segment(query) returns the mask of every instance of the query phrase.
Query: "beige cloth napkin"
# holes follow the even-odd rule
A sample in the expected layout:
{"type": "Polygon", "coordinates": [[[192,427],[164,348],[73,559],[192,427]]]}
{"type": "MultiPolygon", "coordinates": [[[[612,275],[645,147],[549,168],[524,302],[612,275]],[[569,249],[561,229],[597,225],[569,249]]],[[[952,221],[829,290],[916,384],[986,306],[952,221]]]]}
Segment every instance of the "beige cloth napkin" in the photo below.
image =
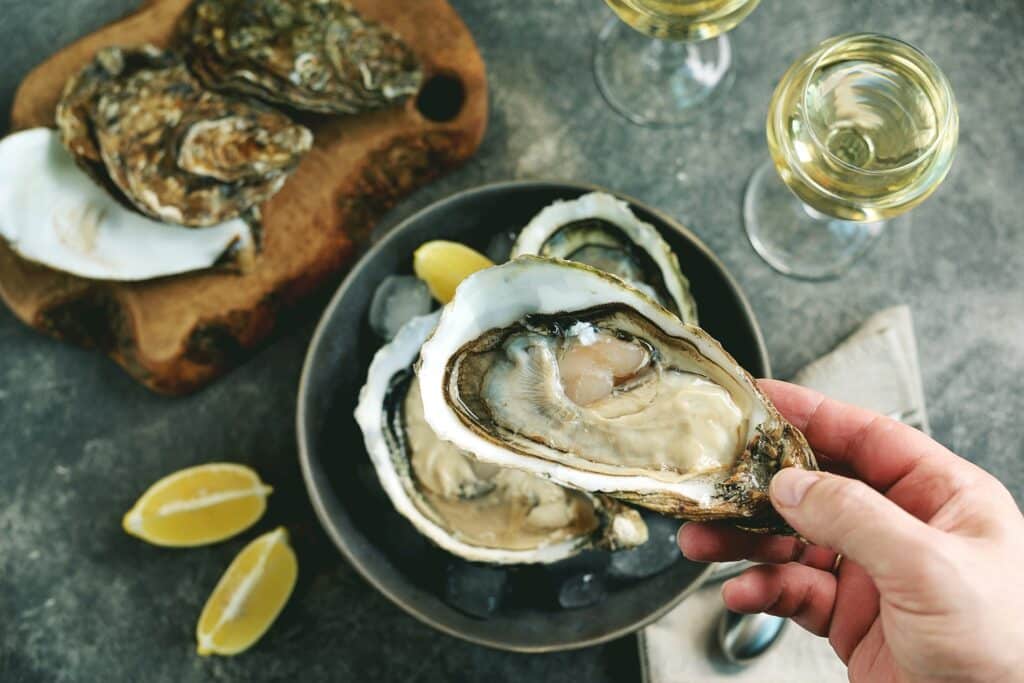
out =
{"type": "Polygon", "coordinates": [[[817,390],[841,401],[861,406],[896,418],[930,433],[926,411],[917,350],[910,309],[906,306],[896,306],[881,311],[870,317],[862,326],[830,353],[811,363],[795,375],[791,381],[817,390]]]}
{"type": "MultiPolygon", "coordinates": [[[[794,624],[787,624],[780,641],[773,649],[746,667],[732,666],[719,656],[713,657],[717,620],[723,607],[720,595],[721,584],[714,584],[697,591],[672,611],[639,633],[639,649],[645,683],[713,683],[717,681],[791,683],[837,683],[848,680],[845,667],[832,651],[826,639],[811,635],[794,624]]],[[[798,372],[792,381],[814,388],[838,399],[890,415],[928,431],[915,337],[909,307],[899,306],[884,310],[872,316],[854,333],[831,352],[798,372]]]]}

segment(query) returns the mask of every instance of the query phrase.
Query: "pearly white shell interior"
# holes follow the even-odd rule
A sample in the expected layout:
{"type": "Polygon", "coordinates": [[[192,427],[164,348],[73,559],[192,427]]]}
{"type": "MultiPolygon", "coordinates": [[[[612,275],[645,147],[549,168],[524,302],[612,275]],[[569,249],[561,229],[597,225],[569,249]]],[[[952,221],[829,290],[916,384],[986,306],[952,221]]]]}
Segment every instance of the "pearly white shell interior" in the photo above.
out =
{"type": "Polygon", "coordinates": [[[512,257],[540,254],[545,243],[563,226],[578,220],[593,218],[604,220],[622,230],[631,241],[649,254],[660,270],[666,287],[682,313],[685,322],[697,325],[697,309],[689,290],[689,282],[681,271],[677,257],[654,226],[639,219],[632,211],[627,203],[603,192],[592,192],[571,200],[557,201],[546,207],[534,217],[520,233],[513,247],[512,257]]]}
{"type": "Polygon", "coordinates": [[[0,140],[0,234],[17,253],[24,258],[73,275],[100,280],[137,281],[178,274],[210,267],[221,259],[229,248],[252,249],[253,241],[249,226],[239,218],[212,227],[191,228],[155,221],[123,206],[83,171],[61,144],[57,131],[47,128],[34,128],[15,133],[0,140]]]}

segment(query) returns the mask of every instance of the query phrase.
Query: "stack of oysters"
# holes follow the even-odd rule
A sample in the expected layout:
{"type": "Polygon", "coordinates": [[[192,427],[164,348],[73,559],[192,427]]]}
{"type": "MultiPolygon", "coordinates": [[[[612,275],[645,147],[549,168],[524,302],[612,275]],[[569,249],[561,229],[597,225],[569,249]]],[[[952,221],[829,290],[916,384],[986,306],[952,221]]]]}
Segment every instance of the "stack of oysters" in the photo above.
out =
{"type": "Polygon", "coordinates": [[[175,43],[167,51],[151,46],[105,48],[67,82],[56,110],[57,131],[41,128],[20,131],[0,141],[0,233],[20,256],[78,276],[106,280],[146,280],[216,266],[250,267],[259,246],[259,205],[277,193],[314,142],[311,131],[291,118],[296,111],[333,115],[359,113],[398,103],[418,90],[423,75],[417,59],[400,38],[361,16],[341,0],[195,0],[179,21],[175,43]],[[75,164],[97,183],[85,182],[75,171],[75,164]]]}
{"type": "Polygon", "coordinates": [[[787,531],[768,499],[767,488],[773,474],[783,467],[818,468],[804,436],[783,418],[743,368],[698,324],[697,307],[675,254],[653,226],[640,220],[625,203],[605,193],[593,193],[546,207],[517,234],[509,262],[470,274],[443,309],[411,320],[373,358],[355,415],[380,482],[397,510],[436,545],[464,559],[491,564],[551,564],[591,548],[629,552],[649,539],[645,523],[665,516],[693,520],[724,520],[757,533],[787,531]],[[626,502],[657,513],[641,514],[626,502]]]}

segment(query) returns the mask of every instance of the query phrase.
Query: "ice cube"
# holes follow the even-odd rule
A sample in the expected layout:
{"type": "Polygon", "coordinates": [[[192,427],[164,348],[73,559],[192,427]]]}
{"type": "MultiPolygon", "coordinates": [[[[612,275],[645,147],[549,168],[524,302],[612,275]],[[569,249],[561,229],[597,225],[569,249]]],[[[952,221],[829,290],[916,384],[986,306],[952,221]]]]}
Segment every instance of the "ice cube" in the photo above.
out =
{"type": "Polygon", "coordinates": [[[376,334],[387,340],[392,339],[401,327],[412,318],[430,313],[432,305],[432,298],[426,283],[412,275],[391,275],[384,279],[374,293],[369,310],[369,324],[376,334]]]}
{"type": "Polygon", "coordinates": [[[453,561],[448,568],[445,584],[445,602],[470,616],[485,619],[492,615],[500,604],[507,579],[507,572],[504,568],[469,563],[461,561],[453,561]]]}
{"type": "Polygon", "coordinates": [[[572,575],[591,573],[603,573],[607,568],[612,555],[608,551],[590,549],[581,552],[573,556],[544,566],[546,572],[552,575],[558,585],[566,578],[572,575]]]}
{"type": "Polygon", "coordinates": [[[501,231],[493,236],[486,247],[485,252],[489,259],[496,264],[500,264],[508,261],[516,238],[516,233],[509,231],[501,231]]]}
{"type": "Polygon", "coordinates": [[[599,573],[584,573],[571,576],[562,583],[558,595],[558,602],[563,608],[572,609],[584,607],[598,603],[606,597],[607,591],[604,575],[599,573]]]}
{"type": "Polygon", "coordinates": [[[652,514],[645,514],[644,519],[648,529],[648,540],[642,545],[634,549],[615,551],[612,556],[608,572],[610,576],[620,579],[638,579],[648,577],[665,570],[682,556],[676,541],[676,537],[680,523],[677,520],[652,514]]]}

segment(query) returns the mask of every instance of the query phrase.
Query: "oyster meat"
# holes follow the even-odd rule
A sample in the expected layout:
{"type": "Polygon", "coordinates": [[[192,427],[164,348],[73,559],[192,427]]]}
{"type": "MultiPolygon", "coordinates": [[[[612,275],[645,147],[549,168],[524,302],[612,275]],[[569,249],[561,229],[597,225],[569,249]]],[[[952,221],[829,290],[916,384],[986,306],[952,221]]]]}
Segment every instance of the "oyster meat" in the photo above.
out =
{"type": "Polygon", "coordinates": [[[590,546],[612,548],[637,546],[647,540],[646,527],[638,513],[607,497],[566,489],[530,473],[489,465],[437,438],[424,420],[418,381],[411,369],[421,345],[435,327],[439,313],[413,319],[400,330],[392,342],[380,349],[372,361],[355,414],[382,486],[398,511],[439,546],[468,560],[496,563],[546,563],[560,560],[590,546]]]}
{"type": "Polygon", "coordinates": [[[148,45],[137,49],[105,48],[98,52],[95,59],[67,82],[57,109],[57,123],[65,146],[95,178],[110,179],[121,195],[144,214],[163,221],[195,227],[214,225],[238,216],[274,195],[312,144],[312,132],[265,104],[207,91],[188,70],[179,56],[148,45]]]}
{"type": "Polygon", "coordinates": [[[17,132],[0,140],[0,235],[19,256],[64,272],[92,279],[132,281],[168,276],[218,265],[234,265],[244,269],[254,259],[254,239],[247,221],[237,218],[200,230],[155,221],[125,207],[81,169],[61,143],[56,131],[48,128],[35,128],[17,132]]]}
{"type": "Polygon", "coordinates": [[[783,467],[816,468],[814,456],[802,434],[781,416],[750,377],[722,347],[702,329],[682,322],[649,297],[612,276],[582,264],[526,256],[467,277],[443,312],[437,329],[422,349],[418,376],[427,422],[438,436],[494,465],[518,468],[566,486],[617,497],[669,515],[696,520],[729,519],[746,528],[768,530],[784,527],[768,500],[767,487],[773,473],[783,467]]]}
{"type": "Polygon", "coordinates": [[[691,294],[689,282],[680,269],[678,258],[654,226],[639,219],[625,202],[603,192],[592,192],[570,201],[557,201],[537,214],[520,233],[513,246],[511,257],[533,255],[570,260],[586,264],[620,278],[641,290],[688,323],[698,324],[696,304],[691,294]]]}
{"type": "Polygon", "coordinates": [[[341,0],[196,0],[182,18],[178,31],[192,69],[208,87],[250,95],[301,110],[325,113],[356,113],[388,106],[418,91],[423,75],[416,56],[395,34],[366,19],[341,0]]]}

